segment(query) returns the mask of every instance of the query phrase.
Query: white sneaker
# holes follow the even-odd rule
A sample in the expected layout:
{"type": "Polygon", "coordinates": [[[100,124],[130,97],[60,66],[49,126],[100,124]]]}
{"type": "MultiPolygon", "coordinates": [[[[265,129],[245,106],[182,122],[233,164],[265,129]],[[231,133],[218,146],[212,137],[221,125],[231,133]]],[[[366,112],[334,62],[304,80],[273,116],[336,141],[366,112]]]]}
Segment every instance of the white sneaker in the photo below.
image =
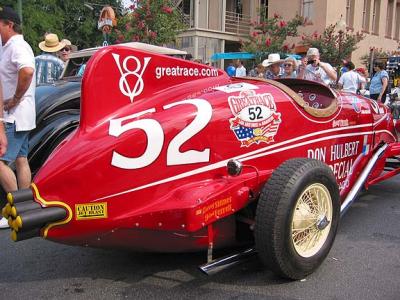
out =
{"type": "Polygon", "coordinates": [[[2,217],[0,220],[0,229],[2,229],[9,228],[8,221],[6,218],[2,217]]]}

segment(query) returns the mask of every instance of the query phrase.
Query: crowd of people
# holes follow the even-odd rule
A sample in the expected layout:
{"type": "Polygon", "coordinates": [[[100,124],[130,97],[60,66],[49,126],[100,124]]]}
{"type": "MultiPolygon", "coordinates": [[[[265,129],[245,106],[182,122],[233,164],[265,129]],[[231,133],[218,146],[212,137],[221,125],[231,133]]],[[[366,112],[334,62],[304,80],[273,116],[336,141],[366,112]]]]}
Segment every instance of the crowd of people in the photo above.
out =
{"type": "MultiPolygon", "coordinates": [[[[320,54],[318,48],[309,48],[306,54],[300,61],[291,56],[281,60],[280,54],[276,53],[269,54],[267,58],[248,72],[246,70],[241,60],[237,60],[229,65],[226,70],[229,76],[242,76],[257,77],[266,79],[291,78],[304,79],[319,82],[328,85],[334,86],[345,91],[355,93],[361,93],[365,91],[366,84],[368,81],[368,72],[363,68],[355,68],[354,63],[348,60],[343,60],[343,67],[339,70],[340,77],[337,76],[338,72],[329,63],[320,61],[320,54]]],[[[374,65],[374,74],[370,81],[370,98],[385,103],[389,77],[388,73],[384,69],[384,64],[377,61],[374,65]]]]}

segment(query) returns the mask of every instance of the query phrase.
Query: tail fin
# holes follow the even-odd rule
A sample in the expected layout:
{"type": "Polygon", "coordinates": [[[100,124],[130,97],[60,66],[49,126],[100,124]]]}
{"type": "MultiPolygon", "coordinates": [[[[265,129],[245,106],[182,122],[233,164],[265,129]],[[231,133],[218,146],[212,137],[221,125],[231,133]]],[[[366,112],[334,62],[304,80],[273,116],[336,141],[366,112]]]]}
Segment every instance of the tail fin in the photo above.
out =
{"type": "Polygon", "coordinates": [[[122,107],[128,105],[134,105],[142,101],[155,101],[154,96],[172,87],[176,90],[181,90],[185,83],[196,81],[195,88],[189,91],[193,94],[197,88],[214,86],[217,82],[225,83],[230,80],[224,71],[181,59],[121,46],[110,46],[96,52],[87,65],[82,85],[81,122],[80,129],[92,127],[105,118],[122,107]]]}

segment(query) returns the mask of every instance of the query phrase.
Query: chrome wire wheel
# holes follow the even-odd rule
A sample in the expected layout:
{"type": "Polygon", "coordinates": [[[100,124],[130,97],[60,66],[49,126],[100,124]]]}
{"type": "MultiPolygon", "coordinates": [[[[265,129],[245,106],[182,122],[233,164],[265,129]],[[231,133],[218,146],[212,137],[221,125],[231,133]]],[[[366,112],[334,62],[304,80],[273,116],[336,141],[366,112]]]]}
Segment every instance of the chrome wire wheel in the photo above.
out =
{"type": "Polygon", "coordinates": [[[333,211],[332,204],[332,200],[328,189],[323,184],[315,183],[308,186],[301,194],[296,203],[292,220],[291,235],[294,248],[298,255],[307,258],[312,256],[319,252],[327,240],[331,227],[333,211]]]}

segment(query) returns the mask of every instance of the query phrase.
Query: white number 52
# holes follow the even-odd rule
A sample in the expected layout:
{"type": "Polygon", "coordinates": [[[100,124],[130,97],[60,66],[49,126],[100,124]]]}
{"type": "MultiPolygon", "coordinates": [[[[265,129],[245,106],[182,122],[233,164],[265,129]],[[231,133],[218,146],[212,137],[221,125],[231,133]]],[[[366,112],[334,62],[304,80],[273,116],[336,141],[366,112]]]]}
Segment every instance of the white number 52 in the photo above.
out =
{"type": "MultiPolygon", "coordinates": [[[[146,114],[156,112],[155,108],[144,111],[121,118],[115,119],[110,121],[109,134],[116,137],[129,130],[135,129],[139,129],[143,130],[147,137],[147,147],[143,154],[138,157],[129,157],[122,155],[113,150],[111,165],[125,169],[137,169],[145,167],[149,165],[155,161],[161,153],[164,142],[164,133],[160,123],[153,119],[145,119],[135,120],[131,122],[125,123],[125,121],[137,118],[146,114]]],[[[189,99],[165,105],[163,108],[166,110],[179,105],[185,105],[189,104],[194,105],[197,109],[197,113],[193,121],[173,138],[169,144],[167,150],[167,165],[178,165],[205,162],[209,162],[210,150],[208,147],[202,151],[190,150],[183,152],[179,151],[181,146],[204,128],[209,122],[212,116],[212,107],[209,102],[203,99],[189,99]]]]}

